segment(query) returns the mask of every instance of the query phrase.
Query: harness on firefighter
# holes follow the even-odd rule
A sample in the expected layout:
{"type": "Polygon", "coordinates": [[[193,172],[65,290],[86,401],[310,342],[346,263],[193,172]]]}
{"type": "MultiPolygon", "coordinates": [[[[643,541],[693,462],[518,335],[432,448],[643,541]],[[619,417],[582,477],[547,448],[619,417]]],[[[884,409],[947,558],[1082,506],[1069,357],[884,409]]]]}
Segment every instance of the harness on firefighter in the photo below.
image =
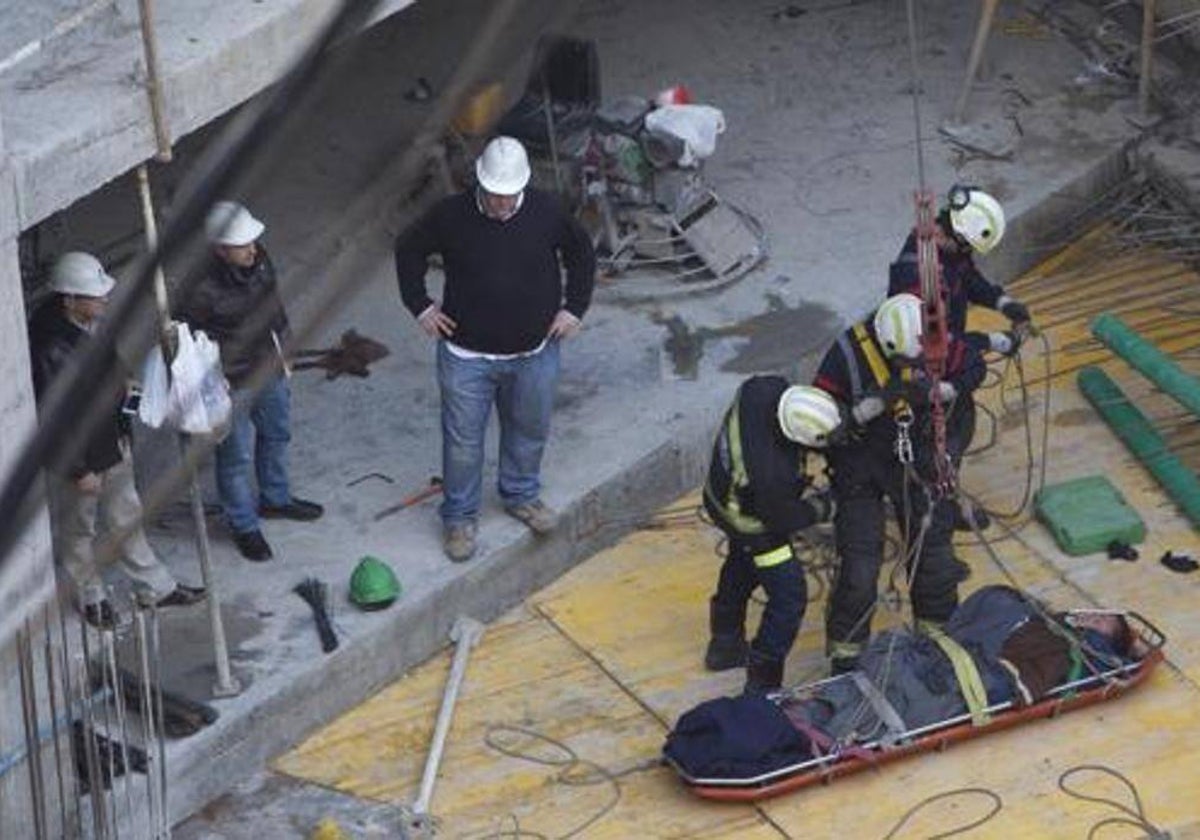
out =
{"type": "MultiPolygon", "coordinates": [[[[717,443],[717,456],[728,469],[729,485],[722,498],[718,497],[718,489],[706,483],[704,493],[731,526],[739,532],[749,536],[765,534],[768,528],[760,519],[743,509],[739,494],[750,486],[750,477],[746,469],[741,442],[740,417],[740,393],[730,408],[717,443]]],[[[787,561],[794,555],[790,544],[786,544],[754,555],[754,564],[760,568],[768,568],[787,561]]],[[[803,465],[803,454],[797,465],[798,471],[803,465]]]]}
{"type": "MultiPolygon", "coordinates": [[[[894,375],[878,346],[862,322],[853,325],[852,333],[878,389],[885,392],[894,375]]],[[[905,398],[896,398],[890,406],[897,431],[894,450],[898,460],[904,465],[913,464],[914,456],[911,435],[911,428],[914,418],[912,407],[905,398]]],[[[845,342],[839,342],[842,349],[851,378],[852,396],[855,402],[862,396],[863,390],[857,359],[851,348],[845,342]]],[[[912,371],[906,370],[899,374],[902,380],[911,379],[912,371]]]]}

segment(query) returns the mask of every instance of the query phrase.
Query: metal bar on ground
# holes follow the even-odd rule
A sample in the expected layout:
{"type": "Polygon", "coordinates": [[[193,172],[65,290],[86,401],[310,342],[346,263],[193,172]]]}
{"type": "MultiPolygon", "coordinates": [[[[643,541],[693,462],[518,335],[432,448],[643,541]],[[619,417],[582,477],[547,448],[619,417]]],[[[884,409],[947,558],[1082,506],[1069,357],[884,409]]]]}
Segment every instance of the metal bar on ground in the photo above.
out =
{"type": "Polygon", "coordinates": [[[442,702],[436,722],[430,749],[425,766],[418,797],[412,808],[411,828],[422,830],[429,828],[429,808],[446,738],[448,734],[459,690],[464,679],[468,657],[472,647],[482,634],[484,628],[482,624],[467,616],[458,616],[450,632],[450,637],[456,647],[442,702]]]}

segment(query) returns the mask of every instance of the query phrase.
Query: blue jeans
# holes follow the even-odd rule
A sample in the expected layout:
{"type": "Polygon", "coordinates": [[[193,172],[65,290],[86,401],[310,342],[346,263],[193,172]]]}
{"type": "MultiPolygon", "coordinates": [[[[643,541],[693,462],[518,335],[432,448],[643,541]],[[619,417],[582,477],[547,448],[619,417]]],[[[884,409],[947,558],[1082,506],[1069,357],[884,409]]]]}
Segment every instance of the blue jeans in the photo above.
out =
{"type": "Polygon", "coordinates": [[[444,498],[439,512],[447,526],[475,519],[480,509],[485,434],[493,403],[499,417],[500,437],[498,488],[504,506],[510,507],[538,499],[540,491],[540,464],[548,436],[555,385],[559,368],[559,342],[552,340],[537,354],[510,360],[466,359],[454,355],[441,341],[437,346],[437,367],[441,398],[444,498]]]}
{"type": "Polygon", "coordinates": [[[286,457],[290,437],[290,388],[285,377],[279,376],[267,384],[256,394],[246,391],[234,392],[234,408],[230,432],[223,442],[216,447],[216,483],[226,519],[235,533],[259,530],[258,505],[283,506],[291,500],[286,457]],[[250,467],[253,449],[254,468],[260,495],[256,498],[251,485],[250,467]]]}

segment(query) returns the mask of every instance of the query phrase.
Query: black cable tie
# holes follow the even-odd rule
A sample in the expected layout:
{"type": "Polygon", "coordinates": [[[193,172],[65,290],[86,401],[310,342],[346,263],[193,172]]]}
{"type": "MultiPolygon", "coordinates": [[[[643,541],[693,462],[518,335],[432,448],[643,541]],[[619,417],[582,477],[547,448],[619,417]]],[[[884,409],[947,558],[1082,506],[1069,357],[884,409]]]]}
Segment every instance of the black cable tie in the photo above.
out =
{"type": "Polygon", "coordinates": [[[1136,561],[1139,557],[1139,553],[1130,544],[1120,540],[1114,539],[1107,544],[1107,554],[1109,559],[1119,559],[1129,561],[1136,561]]]}
{"type": "Polygon", "coordinates": [[[1200,566],[1192,557],[1182,554],[1175,554],[1169,550],[1160,557],[1160,562],[1165,566],[1173,571],[1183,573],[1189,573],[1197,570],[1200,566]]]}

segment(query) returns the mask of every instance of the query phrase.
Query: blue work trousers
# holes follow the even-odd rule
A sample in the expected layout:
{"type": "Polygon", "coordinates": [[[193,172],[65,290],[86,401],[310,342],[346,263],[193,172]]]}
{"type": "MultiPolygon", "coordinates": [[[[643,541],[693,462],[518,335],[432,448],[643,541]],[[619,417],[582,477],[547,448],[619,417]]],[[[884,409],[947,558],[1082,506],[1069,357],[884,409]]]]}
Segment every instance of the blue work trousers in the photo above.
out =
{"type": "Polygon", "coordinates": [[[782,663],[786,658],[798,633],[807,603],[807,588],[802,566],[784,542],[778,550],[787,552],[787,559],[767,565],[756,562],[756,555],[749,544],[730,534],[728,554],[721,569],[714,603],[729,608],[744,611],[754,589],[761,584],[766,596],[766,602],[758,629],[750,647],[768,659],[782,663]]]}
{"type": "Polygon", "coordinates": [[[229,435],[216,447],[215,460],[216,483],[227,522],[234,531],[242,533],[259,529],[258,505],[283,507],[291,500],[287,463],[287,450],[290,439],[290,387],[283,375],[270,380],[257,394],[249,391],[236,391],[233,395],[234,407],[229,435]],[[258,488],[257,496],[252,486],[250,466],[252,461],[258,488]]]}

